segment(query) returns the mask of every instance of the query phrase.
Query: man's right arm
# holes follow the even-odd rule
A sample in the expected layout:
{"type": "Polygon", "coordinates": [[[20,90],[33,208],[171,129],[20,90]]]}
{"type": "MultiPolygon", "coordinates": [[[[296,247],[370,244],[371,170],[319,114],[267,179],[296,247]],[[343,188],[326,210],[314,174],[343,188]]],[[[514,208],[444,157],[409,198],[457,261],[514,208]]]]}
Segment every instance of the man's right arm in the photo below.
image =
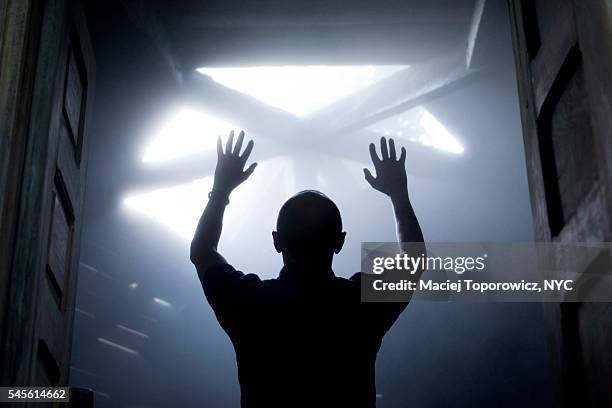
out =
{"type": "Polygon", "coordinates": [[[244,131],[240,132],[236,145],[233,145],[233,130],[229,136],[224,153],[220,136],[217,141],[217,152],[218,158],[214,176],[214,183],[209,200],[198,224],[190,249],[190,259],[196,267],[201,279],[205,272],[213,266],[226,263],[225,258],[218,253],[217,248],[221,235],[225,208],[229,201],[229,196],[233,190],[246,180],[254,171],[256,164],[255,162],[245,169],[246,164],[254,145],[253,141],[249,141],[242,155],[240,153],[244,139],[244,131]]]}

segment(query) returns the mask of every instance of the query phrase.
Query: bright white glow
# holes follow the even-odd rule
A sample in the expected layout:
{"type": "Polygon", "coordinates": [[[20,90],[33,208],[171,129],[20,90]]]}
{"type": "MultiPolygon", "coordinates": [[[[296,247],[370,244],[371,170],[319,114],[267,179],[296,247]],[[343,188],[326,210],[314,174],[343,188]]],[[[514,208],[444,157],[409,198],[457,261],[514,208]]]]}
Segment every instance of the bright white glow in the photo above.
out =
{"type": "Polygon", "coordinates": [[[172,307],[172,304],[169,302],[157,297],[154,297],[153,300],[156,303],[160,305],[165,307],[170,308],[172,307]]]}
{"type": "Polygon", "coordinates": [[[282,109],[299,117],[303,117],[359,90],[408,67],[404,65],[356,66],[338,66],[313,65],[309,66],[271,66],[249,67],[215,68],[200,67],[197,71],[212,78],[215,82],[258,99],[267,104],[282,109]]]}
{"type": "MultiPolygon", "coordinates": [[[[311,66],[246,67],[228,68],[201,68],[197,71],[209,76],[215,81],[223,85],[256,98],[267,104],[274,106],[294,114],[299,117],[303,117],[336,101],[408,67],[404,65],[358,66],[333,66],[315,65],[311,66]]],[[[142,160],[146,163],[152,163],[166,161],[214,149],[218,135],[226,136],[231,130],[239,130],[239,127],[204,112],[183,107],[172,118],[153,138],[146,148],[142,160]]]]}
{"type": "Polygon", "coordinates": [[[135,289],[138,288],[139,284],[138,282],[135,282],[131,283],[128,285],[131,289],[135,289]]]}
{"type": "Polygon", "coordinates": [[[142,160],[147,163],[165,161],[209,150],[215,147],[217,136],[221,135],[224,136],[228,134],[230,130],[237,128],[233,125],[200,111],[188,109],[181,109],[159,133],[153,137],[152,141],[147,147],[142,160]]]}
{"type": "Polygon", "coordinates": [[[207,200],[207,193],[211,190],[213,181],[212,177],[206,177],[192,182],[171,187],[159,189],[149,192],[132,196],[125,199],[124,204],[128,207],[146,215],[152,218],[159,223],[167,226],[186,239],[192,239],[200,215],[207,200]]]}
{"type": "Polygon", "coordinates": [[[463,153],[464,149],[459,143],[435,117],[426,111],[421,116],[420,123],[424,130],[424,133],[420,135],[419,141],[424,145],[429,146],[448,151],[452,153],[459,154],[463,153]]]}
{"type": "Polygon", "coordinates": [[[421,107],[416,108],[371,125],[368,130],[388,136],[406,140],[455,154],[459,154],[463,153],[464,149],[457,139],[431,114],[425,109],[421,107]]]}
{"type": "MultiPolygon", "coordinates": [[[[199,219],[208,199],[207,195],[212,189],[213,180],[210,176],[179,185],[128,196],[123,202],[127,208],[151,218],[170,229],[186,240],[192,240],[199,219]]],[[[224,226],[224,239],[231,239],[235,236],[254,210],[253,202],[254,198],[265,197],[273,186],[277,193],[279,180],[283,183],[280,193],[285,198],[297,191],[291,175],[292,167],[292,161],[285,156],[260,162],[250,179],[231,194],[230,199],[232,203],[226,212],[224,226]]],[[[269,208],[269,217],[275,217],[277,209],[269,208]]]]}

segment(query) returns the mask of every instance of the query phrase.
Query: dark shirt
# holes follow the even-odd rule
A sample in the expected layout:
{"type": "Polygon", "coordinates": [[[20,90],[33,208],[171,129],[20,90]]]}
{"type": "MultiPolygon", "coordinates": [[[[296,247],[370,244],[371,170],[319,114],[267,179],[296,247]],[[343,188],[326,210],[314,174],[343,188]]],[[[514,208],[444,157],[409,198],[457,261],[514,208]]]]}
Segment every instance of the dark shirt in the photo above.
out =
{"type": "Polygon", "coordinates": [[[375,362],[383,337],[405,307],[406,303],[361,303],[360,298],[360,272],[349,279],[336,277],[331,270],[324,272],[303,273],[285,265],[277,279],[261,280],[256,274],[243,274],[227,264],[219,264],[206,271],[202,279],[205,294],[219,322],[231,339],[236,353],[241,394],[242,408],[265,407],[376,407],[375,362]]]}

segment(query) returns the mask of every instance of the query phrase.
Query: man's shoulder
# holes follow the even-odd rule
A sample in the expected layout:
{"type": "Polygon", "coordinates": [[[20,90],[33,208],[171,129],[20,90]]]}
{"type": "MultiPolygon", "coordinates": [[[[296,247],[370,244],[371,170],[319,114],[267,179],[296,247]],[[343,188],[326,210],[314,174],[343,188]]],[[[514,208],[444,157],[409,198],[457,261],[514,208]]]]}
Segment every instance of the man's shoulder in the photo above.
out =
{"type": "Polygon", "coordinates": [[[361,272],[357,272],[348,278],[342,277],[335,277],[335,283],[338,287],[342,288],[353,289],[360,287],[361,279],[361,272]]]}
{"type": "Polygon", "coordinates": [[[208,287],[223,286],[233,286],[237,285],[242,286],[258,286],[262,284],[262,280],[255,274],[247,273],[237,270],[231,265],[227,263],[218,263],[208,268],[201,278],[205,289],[208,287]]]}
{"type": "Polygon", "coordinates": [[[347,280],[353,283],[360,283],[362,278],[363,273],[361,272],[356,272],[348,279],[347,280]]]}

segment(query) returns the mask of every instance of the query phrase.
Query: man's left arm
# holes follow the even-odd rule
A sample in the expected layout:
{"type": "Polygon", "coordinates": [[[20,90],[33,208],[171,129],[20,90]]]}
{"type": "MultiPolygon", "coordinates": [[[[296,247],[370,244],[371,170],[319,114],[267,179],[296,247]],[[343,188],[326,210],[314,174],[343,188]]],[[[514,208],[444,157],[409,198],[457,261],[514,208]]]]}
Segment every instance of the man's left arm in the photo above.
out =
{"type": "MultiPolygon", "coordinates": [[[[370,144],[370,153],[376,173],[376,178],[368,169],[364,169],[364,174],[367,182],[376,190],[388,196],[391,200],[396,220],[398,241],[400,251],[414,257],[419,257],[426,253],[422,231],[409,198],[405,165],[406,157],[406,149],[402,146],[398,159],[394,140],[382,137],[380,143],[381,156],[379,158],[374,144],[370,144]]],[[[408,292],[404,302],[393,302],[367,303],[364,307],[370,314],[374,326],[384,333],[390,328],[405,308],[412,297],[412,292],[408,292]]],[[[394,271],[386,271],[383,276],[389,281],[394,282],[406,277],[403,273],[399,274],[394,271]]],[[[417,283],[423,271],[422,267],[407,278],[417,283]]]]}
{"type": "Polygon", "coordinates": [[[244,132],[240,132],[235,146],[233,146],[234,131],[229,136],[224,153],[220,137],[217,141],[217,149],[218,159],[215,171],[213,188],[210,194],[208,203],[199,221],[190,249],[190,259],[196,267],[201,278],[206,271],[215,265],[227,263],[223,256],[216,250],[221,236],[225,208],[229,203],[229,197],[232,191],[248,178],[253,172],[257,164],[253,163],[245,170],[246,163],[250,155],[254,145],[252,140],[248,142],[241,156],[240,154],[244,139],[244,132]]]}
{"type": "MultiPolygon", "coordinates": [[[[391,200],[396,221],[398,242],[400,251],[416,258],[424,256],[426,252],[422,230],[414,211],[408,194],[407,175],[405,166],[406,158],[406,148],[402,147],[398,159],[394,140],[382,137],[380,143],[381,156],[379,157],[374,144],[370,144],[370,153],[376,172],[375,178],[368,169],[364,169],[366,181],[376,190],[388,196],[391,200]]],[[[420,268],[408,278],[414,281],[418,281],[424,269],[420,268]]]]}

